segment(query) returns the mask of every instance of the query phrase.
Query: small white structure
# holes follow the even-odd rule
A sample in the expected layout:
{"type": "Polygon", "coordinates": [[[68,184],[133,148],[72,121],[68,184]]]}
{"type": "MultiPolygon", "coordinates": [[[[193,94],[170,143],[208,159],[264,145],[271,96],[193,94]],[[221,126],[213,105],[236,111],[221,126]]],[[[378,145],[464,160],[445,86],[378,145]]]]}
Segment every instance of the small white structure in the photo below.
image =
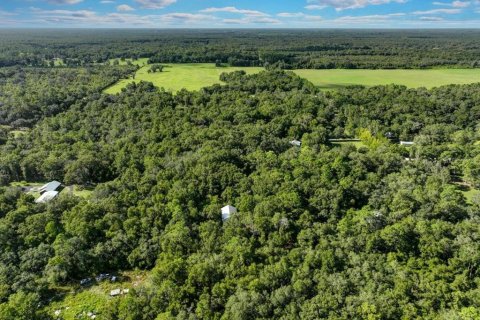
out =
{"type": "Polygon", "coordinates": [[[222,208],[221,207],[222,219],[224,221],[230,218],[231,215],[237,213],[237,209],[234,207],[230,205],[228,205],[226,206],[222,208]]]}
{"type": "Polygon", "coordinates": [[[291,143],[289,144],[299,147],[301,146],[301,141],[295,139],[289,142],[291,143]]]}
{"type": "Polygon", "coordinates": [[[35,203],[45,203],[50,201],[58,196],[59,192],[57,191],[46,191],[48,192],[44,192],[40,197],[35,200],[35,203]]]}
{"type": "Polygon", "coordinates": [[[46,192],[52,191],[56,191],[61,185],[61,183],[57,181],[52,181],[48,183],[39,188],[38,192],[39,191],[42,194],[46,192]]]}
{"type": "Polygon", "coordinates": [[[114,297],[115,296],[119,296],[121,293],[121,289],[115,289],[110,291],[110,296],[114,297]]]}
{"type": "Polygon", "coordinates": [[[113,297],[117,296],[122,295],[128,294],[129,290],[130,289],[115,289],[110,291],[110,296],[113,297]]]}
{"type": "Polygon", "coordinates": [[[415,144],[414,143],[413,141],[412,141],[400,141],[400,145],[410,146],[415,144]]]}

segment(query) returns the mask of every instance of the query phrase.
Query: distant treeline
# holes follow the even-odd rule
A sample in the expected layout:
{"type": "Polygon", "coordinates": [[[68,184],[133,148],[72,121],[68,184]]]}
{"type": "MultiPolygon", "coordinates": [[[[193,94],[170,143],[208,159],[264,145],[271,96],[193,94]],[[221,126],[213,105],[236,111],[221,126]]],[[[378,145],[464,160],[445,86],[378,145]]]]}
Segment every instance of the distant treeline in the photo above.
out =
{"type": "Polygon", "coordinates": [[[53,31],[43,30],[38,31],[2,30],[0,34],[0,67],[17,65],[32,66],[51,66],[54,59],[62,59],[66,66],[75,66],[106,62],[113,58],[149,58],[151,63],[227,63],[233,66],[273,66],[285,69],[304,68],[325,69],[342,68],[355,69],[455,67],[475,68],[480,66],[480,31],[476,30],[396,30],[392,31],[380,30],[194,30],[60,30],[53,31]]]}

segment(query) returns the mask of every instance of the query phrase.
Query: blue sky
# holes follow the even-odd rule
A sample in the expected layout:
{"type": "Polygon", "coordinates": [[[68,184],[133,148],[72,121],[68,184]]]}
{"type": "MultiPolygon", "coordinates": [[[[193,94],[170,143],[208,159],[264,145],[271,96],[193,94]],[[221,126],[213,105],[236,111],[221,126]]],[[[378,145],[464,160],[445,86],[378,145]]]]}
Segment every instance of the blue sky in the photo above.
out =
{"type": "Polygon", "coordinates": [[[5,28],[28,27],[40,27],[123,28],[480,28],[480,0],[463,1],[441,0],[436,1],[404,0],[244,0],[240,1],[226,0],[0,0],[0,27],[5,28]]]}

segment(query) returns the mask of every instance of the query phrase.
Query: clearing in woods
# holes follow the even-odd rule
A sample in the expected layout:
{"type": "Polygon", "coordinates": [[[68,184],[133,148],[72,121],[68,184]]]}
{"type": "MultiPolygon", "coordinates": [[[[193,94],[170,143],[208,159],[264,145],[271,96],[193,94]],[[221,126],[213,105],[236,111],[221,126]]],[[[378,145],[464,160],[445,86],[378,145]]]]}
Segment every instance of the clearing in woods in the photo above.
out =
{"type": "MultiPolygon", "coordinates": [[[[352,85],[360,85],[369,86],[393,84],[404,85],[411,88],[422,87],[431,88],[451,84],[464,84],[480,82],[480,69],[439,69],[417,70],[361,70],[339,69],[321,70],[303,69],[301,70],[292,70],[299,76],[305,78],[322,89],[333,90],[352,85]]],[[[105,89],[105,93],[114,94],[120,92],[128,83],[144,81],[152,82],[156,87],[163,87],[168,91],[175,92],[184,88],[188,90],[195,90],[221,82],[218,77],[224,72],[231,72],[239,70],[244,70],[249,74],[260,72],[265,69],[258,67],[217,67],[213,64],[206,63],[192,64],[165,64],[164,72],[148,73],[150,66],[146,64],[146,59],[137,60],[130,60],[141,67],[136,73],[135,78],[124,79],[105,89]]]]}
{"type": "Polygon", "coordinates": [[[151,82],[158,87],[163,87],[168,91],[176,92],[184,88],[188,90],[199,90],[200,88],[209,86],[221,82],[218,77],[225,72],[231,72],[240,70],[244,70],[249,74],[261,71],[264,68],[258,68],[252,67],[248,68],[238,67],[217,67],[213,64],[202,64],[161,64],[165,66],[163,72],[148,73],[150,66],[143,66],[136,72],[135,79],[125,79],[120,81],[106,89],[104,93],[114,94],[119,92],[128,84],[134,82],[146,81],[151,82]]]}
{"type": "Polygon", "coordinates": [[[293,71],[299,76],[307,79],[316,85],[323,89],[336,89],[350,85],[360,85],[369,86],[395,84],[404,85],[411,88],[425,87],[430,88],[451,84],[466,84],[480,82],[480,69],[442,69],[408,70],[401,69],[391,70],[371,70],[349,69],[339,69],[319,70],[306,69],[293,71]]]}

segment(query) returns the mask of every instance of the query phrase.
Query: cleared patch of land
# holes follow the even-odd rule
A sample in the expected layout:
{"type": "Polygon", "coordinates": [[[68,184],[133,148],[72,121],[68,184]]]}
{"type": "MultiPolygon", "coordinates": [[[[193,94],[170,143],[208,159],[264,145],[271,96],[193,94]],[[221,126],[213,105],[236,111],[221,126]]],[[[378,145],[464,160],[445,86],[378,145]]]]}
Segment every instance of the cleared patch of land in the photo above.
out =
{"type": "Polygon", "coordinates": [[[301,77],[305,78],[321,88],[329,90],[336,89],[351,85],[360,85],[369,86],[393,84],[404,85],[411,88],[424,87],[429,88],[452,84],[466,84],[480,82],[480,69],[439,69],[417,70],[362,70],[340,69],[318,70],[304,69],[306,70],[295,70],[294,72],[301,77]]]}
{"type": "Polygon", "coordinates": [[[201,64],[165,64],[163,72],[148,73],[150,66],[145,66],[141,68],[136,72],[135,79],[125,79],[118,82],[104,91],[105,93],[112,94],[119,93],[128,83],[144,81],[152,82],[155,86],[164,88],[168,91],[176,92],[182,89],[193,90],[198,90],[204,87],[212,85],[220,82],[219,77],[222,73],[243,70],[250,74],[260,72],[263,68],[224,67],[217,67],[213,64],[201,64]]]}
{"type": "Polygon", "coordinates": [[[480,190],[478,190],[473,188],[469,188],[461,192],[464,194],[464,195],[468,203],[470,203],[470,204],[474,202],[474,199],[480,199],[480,190]]]}
{"type": "MultiPolygon", "coordinates": [[[[301,77],[305,78],[322,89],[333,90],[352,85],[360,85],[369,86],[393,84],[404,85],[411,88],[424,87],[429,88],[452,84],[464,84],[480,82],[480,69],[440,69],[418,70],[359,70],[341,69],[321,70],[304,69],[292,71],[301,77]]],[[[150,67],[147,63],[147,59],[132,60],[127,59],[118,63],[125,64],[127,60],[141,67],[136,73],[134,78],[124,79],[109,87],[104,92],[110,94],[119,93],[128,83],[144,81],[152,82],[155,86],[164,88],[168,91],[175,92],[182,89],[195,90],[221,82],[218,77],[224,72],[231,72],[239,70],[244,70],[249,74],[260,72],[264,68],[254,67],[217,67],[213,64],[204,63],[196,64],[165,64],[163,72],[148,73],[150,67]]]]}
{"type": "Polygon", "coordinates": [[[68,286],[52,288],[57,292],[56,296],[52,297],[52,302],[44,308],[46,312],[55,319],[73,320],[80,319],[93,319],[89,314],[95,314],[97,319],[101,319],[109,300],[116,299],[125,299],[126,294],[113,297],[109,295],[111,290],[120,289],[133,289],[142,287],[148,285],[148,276],[147,272],[141,271],[127,271],[119,274],[119,281],[113,282],[107,280],[100,282],[94,282],[91,286],[83,287],[77,284],[72,284],[68,286]]]}

